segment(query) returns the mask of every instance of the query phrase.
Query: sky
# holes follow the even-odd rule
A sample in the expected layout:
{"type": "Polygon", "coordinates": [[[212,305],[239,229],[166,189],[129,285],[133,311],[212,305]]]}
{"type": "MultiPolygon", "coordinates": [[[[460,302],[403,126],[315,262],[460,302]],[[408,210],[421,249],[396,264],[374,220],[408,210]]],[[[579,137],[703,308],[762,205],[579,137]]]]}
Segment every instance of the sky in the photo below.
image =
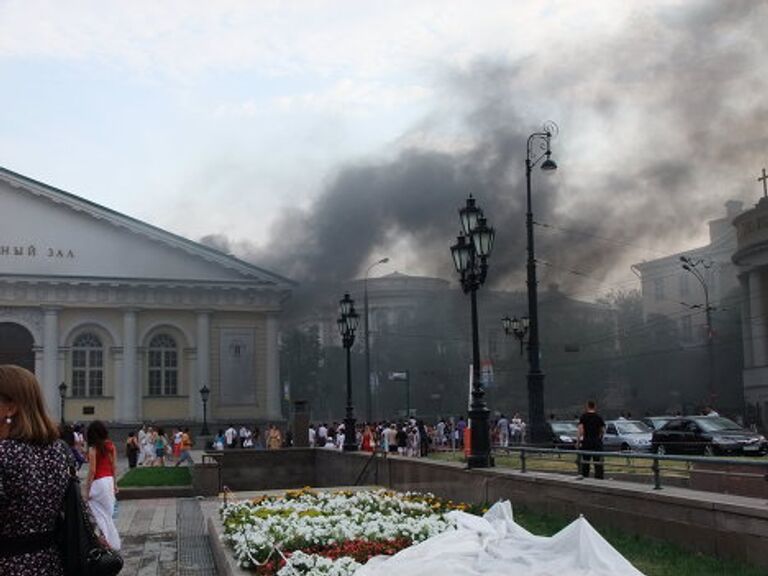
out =
{"type": "Polygon", "coordinates": [[[756,178],[768,163],[768,36],[761,24],[768,21],[768,0],[480,1],[180,1],[148,2],[0,0],[0,165],[195,240],[202,240],[299,281],[355,277],[384,255],[392,261],[376,270],[454,277],[448,249],[458,229],[457,209],[472,192],[498,232],[488,282],[501,289],[524,289],[524,167],[526,137],[550,120],[560,127],[551,149],[560,169],[553,175],[533,174],[535,219],[551,226],[536,228],[542,283],[556,283],[583,300],[637,285],[629,264],[707,243],[706,221],[724,214],[723,203],[733,197],[752,207],[762,193],[756,178]]]}

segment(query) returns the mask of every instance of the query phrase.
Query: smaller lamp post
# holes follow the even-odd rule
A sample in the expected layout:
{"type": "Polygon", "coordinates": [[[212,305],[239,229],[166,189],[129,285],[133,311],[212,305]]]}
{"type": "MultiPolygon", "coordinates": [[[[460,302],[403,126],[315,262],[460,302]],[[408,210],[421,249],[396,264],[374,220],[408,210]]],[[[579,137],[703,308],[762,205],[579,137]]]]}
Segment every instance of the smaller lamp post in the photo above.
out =
{"type": "MultiPolygon", "coordinates": [[[[707,389],[708,401],[710,405],[714,404],[716,398],[715,389],[715,366],[713,330],[711,312],[716,308],[710,305],[710,298],[709,287],[706,274],[715,263],[701,258],[696,258],[683,255],[680,258],[682,268],[695,277],[702,287],[705,301],[704,305],[706,326],[706,338],[708,358],[708,385],[707,389]]],[[[694,305],[693,308],[700,308],[700,305],[694,305]]]]}
{"type": "Polygon", "coordinates": [[[207,423],[207,404],[209,397],[210,393],[210,389],[204,384],[199,391],[203,405],[203,424],[200,432],[201,436],[206,436],[210,434],[207,423]]]}
{"type": "Polygon", "coordinates": [[[66,382],[62,382],[58,387],[60,398],[61,426],[65,425],[65,403],[67,388],[66,382]]]}
{"type": "Polygon", "coordinates": [[[502,325],[506,335],[512,334],[515,338],[519,340],[520,346],[520,355],[523,356],[523,348],[525,337],[528,331],[529,325],[529,317],[523,317],[519,319],[516,317],[510,318],[506,315],[502,320],[502,325]]]}
{"type": "Polygon", "coordinates": [[[344,421],[344,451],[357,451],[356,431],[355,427],[356,423],[352,401],[351,368],[351,360],[350,351],[355,339],[355,333],[359,324],[359,317],[354,307],[354,301],[347,292],[339,302],[339,310],[340,314],[337,323],[342,339],[343,346],[346,351],[346,368],[347,372],[346,393],[346,413],[344,421]]]}

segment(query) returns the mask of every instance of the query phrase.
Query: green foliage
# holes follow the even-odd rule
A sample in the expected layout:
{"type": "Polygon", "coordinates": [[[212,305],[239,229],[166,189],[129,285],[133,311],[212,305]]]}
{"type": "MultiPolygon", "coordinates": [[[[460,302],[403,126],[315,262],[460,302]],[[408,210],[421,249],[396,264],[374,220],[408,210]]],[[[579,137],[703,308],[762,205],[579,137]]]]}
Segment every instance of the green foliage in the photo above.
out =
{"type": "Polygon", "coordinates": [[[118,486],[122,488],[135,487],[155,487],[178,486],[187,486],[191,485],[191,476],[188,467],[145,467],[130,469],[118,482],[118,486]]]}

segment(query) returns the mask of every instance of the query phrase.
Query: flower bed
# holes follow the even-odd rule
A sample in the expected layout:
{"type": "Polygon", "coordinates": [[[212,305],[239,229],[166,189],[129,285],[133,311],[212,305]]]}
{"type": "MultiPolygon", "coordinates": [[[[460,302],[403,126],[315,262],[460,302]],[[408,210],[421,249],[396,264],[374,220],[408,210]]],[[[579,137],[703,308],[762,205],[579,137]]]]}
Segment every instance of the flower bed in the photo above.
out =
{"type": "Polygon", "coordinates": [[[296,576],[313,576],[320,575],[345,576],[350,575],[373,556],[394,554],[407,547],[450,529],[454,526],[444,515],[451,510],[468,508],[440,500],[429,494],[397,493],[388,491],[334,492],[318,492],[304,490],[288,492],[284,497],[261,497],[251,501],[231,503],[221,507],[225,541],[231,546],[240,565],[261,575],[296,576]]]}

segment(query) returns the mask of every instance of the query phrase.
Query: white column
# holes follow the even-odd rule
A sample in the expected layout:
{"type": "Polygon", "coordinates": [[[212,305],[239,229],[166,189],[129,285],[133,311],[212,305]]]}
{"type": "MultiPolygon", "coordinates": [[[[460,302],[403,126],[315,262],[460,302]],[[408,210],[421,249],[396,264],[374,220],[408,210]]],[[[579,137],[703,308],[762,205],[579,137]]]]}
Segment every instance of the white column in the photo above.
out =
{"type": "Polygon", "coordinates": [[[748,322],[750,323],[752,336],[752,358],[754,367],[762,367],[768,364],[768,354],[765,353],[768,346],[768,332],[766,329],[766,308],[764,304],[764,300],[767,295],[763,292],[762,269],[757,269],[750,272],[749,277],[749,299],[751,312],[748,322]]]}
{"type": "Polygon", "coordinates": [[[141,401],[142,391],[139,382],[137,367],[137,310],[125,310],[123,318],[123,370],[120,388],[115,395],[118,400],[118,418],[122,421],[135,422],[141,420],[141,401]]]}
{"type": "Polygon", "coordinates": [[[278,322],[275,314],[268,314],[266,321],[266,370],[267,396],[266,414],[268,419],[278,419],[282,417],[281,410],[281,402],[282,392],[280,380],[279,369],[278,330],[278,322]]]}
{"type": "MultiPolygon", "coordinates": [[[[58,309],[54,308],[45,308],[44,313],[43,356],[43,376],[42,383],[45,397],[48,408],[51,414],[56,414],[61,418],[60,399],[58,389],[59,382],[58,367],[58,309]]],[[[71,382],[69,387],[71,392],[71,382]]]]}
{"type": "MultiPolygon", "coordinates": [[[[203,385],[211,388],[210,375],[210,312],[206,311],[197,311],[197,330],[195,378],[190,380],[191,384],[191,389],[189,390],[190,404],[190,417],[195,420],[202,420],[202,401],[199,392],[203,385]]],[[[208,416],[211,417],[210,410],[211,404],[209,400],[208,407],[208,416]]]]}

